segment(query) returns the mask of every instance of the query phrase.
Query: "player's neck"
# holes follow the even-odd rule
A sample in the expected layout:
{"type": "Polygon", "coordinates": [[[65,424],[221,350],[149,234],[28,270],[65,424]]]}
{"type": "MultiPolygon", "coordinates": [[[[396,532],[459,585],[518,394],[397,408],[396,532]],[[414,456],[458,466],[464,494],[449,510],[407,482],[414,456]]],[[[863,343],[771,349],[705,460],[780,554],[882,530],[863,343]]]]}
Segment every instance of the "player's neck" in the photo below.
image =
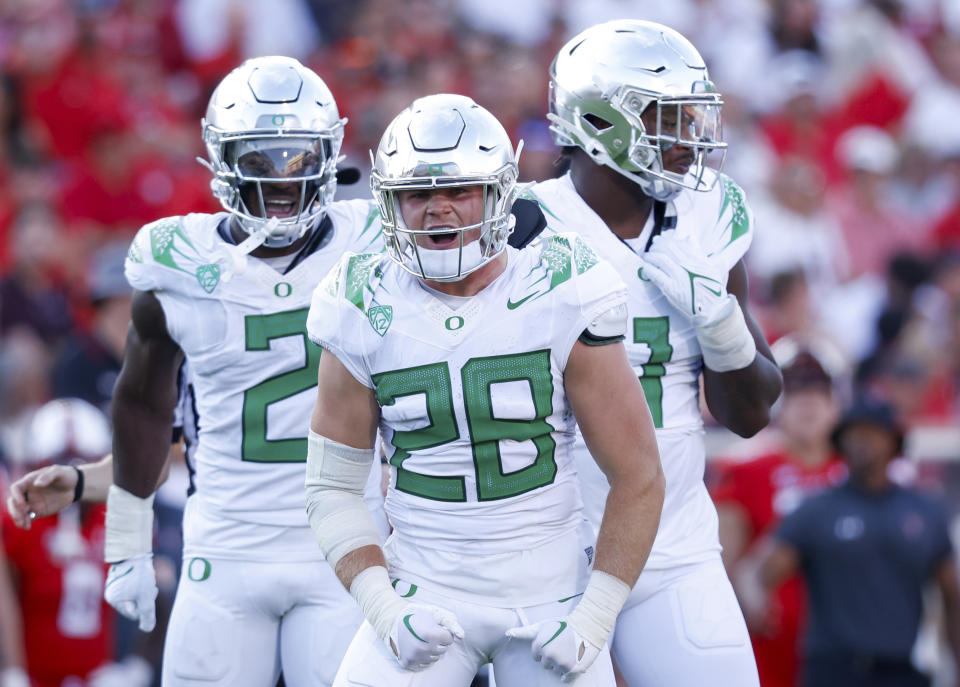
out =
{"type": "Polygon", "coordinates": [[[584,153],[574,153],[570,168],[572,182],[578,193],[584,201],[604,222],[613,233],[624,239],[637,238],[641,233],[653,207],[654,200],[643,192],[640,186],[612,169],[595,163],[584,153]]]}
{"type": "Polygon", "coordinates": [[[501,254],[475,271],[456,281],[443,281],[423,280],[424,284],[434,290],[451,296],[468,297],[476,295],[499,277],[506,269],[508,259],[506,249],[501,254]]]}

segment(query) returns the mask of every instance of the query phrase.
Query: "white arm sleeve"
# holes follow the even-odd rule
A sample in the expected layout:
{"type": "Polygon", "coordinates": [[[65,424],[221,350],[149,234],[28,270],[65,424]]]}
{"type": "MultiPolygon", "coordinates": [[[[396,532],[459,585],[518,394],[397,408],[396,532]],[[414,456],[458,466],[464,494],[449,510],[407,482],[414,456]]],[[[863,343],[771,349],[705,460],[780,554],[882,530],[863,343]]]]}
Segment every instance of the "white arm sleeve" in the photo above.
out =
{"type": "Polygon", "coordinates": [[[320,436],[311,430],[308,437],[306,476],[306,507],[309,522],[317,540],[331,567],[335,568],[340,559],[348,553],[363,546],[381,544],[378,529],[364,501],[364,491],[374,458],[374,449],[356,449],[320,436]]]}

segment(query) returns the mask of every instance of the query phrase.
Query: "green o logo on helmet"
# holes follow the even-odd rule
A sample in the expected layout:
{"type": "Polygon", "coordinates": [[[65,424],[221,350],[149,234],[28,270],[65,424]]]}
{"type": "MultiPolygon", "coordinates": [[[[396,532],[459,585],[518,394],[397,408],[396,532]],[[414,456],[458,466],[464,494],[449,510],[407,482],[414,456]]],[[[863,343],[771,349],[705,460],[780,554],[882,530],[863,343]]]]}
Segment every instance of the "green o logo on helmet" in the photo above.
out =
{"type": "Polygon", "coordinates": [[[283,126],[285,122],[285,115],[281,114],[277,114],[272,116],[272,123],[277,126],[283,126]]]}

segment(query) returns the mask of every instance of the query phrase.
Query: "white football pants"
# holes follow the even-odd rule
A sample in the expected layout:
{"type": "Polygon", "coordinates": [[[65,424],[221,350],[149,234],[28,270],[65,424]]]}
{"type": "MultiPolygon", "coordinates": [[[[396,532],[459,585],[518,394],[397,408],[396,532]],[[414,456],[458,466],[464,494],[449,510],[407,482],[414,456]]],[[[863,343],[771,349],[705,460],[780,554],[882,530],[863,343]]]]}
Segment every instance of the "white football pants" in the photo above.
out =
{"type": "Polygon", "coordinates": [[[165,641],[162,674],[162,687],[274,687],[282,668],[287,687],[329,687],[351,640],[363,620],[360,609],[325,562],[257,562],[194,557],[185,559],[165,641]]]}
{"type": "Polygon", "coordinates": [[[709,561],[662,570],[644,570],[618,619],[611,646],[616,663],[630,687],[759,687],[757,668],[743,615],[719,556],[709,561]]]}
{"type": "MultiPolygon", "coordinates": [[[[377,636],[369,623],[364,622],[349,648],[334,683],[335,687],[468,687],[481,666],[492,661],[497,687],[561,687],[570,683],[561,683],[558,673],[546,670],[532,658],[530,641],[505,638],[504,633],[509,629],[526,624],[567,615],[579,600],[579,596],[568,600],[519,609],[508,609],[483,606],[454,599],[400,581],[397,591],[408,595],[408,590],[415,590],[414,594],[407,597],[413,602],[435,605],[453,611],[465,632],[465,639],[454,642],[438,662],[421,671],[413,672],[401,668],[396,659],[377,636]]],[[[574,683],[578,687],[615,687],[615,682],[608,650],[605,646],[602,652],[586,672],[578,677],[574,683]]]]}

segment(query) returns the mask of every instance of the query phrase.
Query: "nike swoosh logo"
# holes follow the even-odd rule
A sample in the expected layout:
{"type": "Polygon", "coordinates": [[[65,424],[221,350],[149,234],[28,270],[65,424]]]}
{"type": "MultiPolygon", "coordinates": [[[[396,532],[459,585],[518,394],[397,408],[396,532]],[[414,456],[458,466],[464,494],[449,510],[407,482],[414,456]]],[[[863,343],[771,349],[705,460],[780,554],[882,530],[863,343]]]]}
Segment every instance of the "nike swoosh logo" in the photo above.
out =
{"type": "Polygon", "coordinates": [[[129,574],[134,570],[134,566],[131,565],[128,569],[123,572],[116,575],[117,576],[112,576],[108,579],[106,584],[109,585],[115,582],[119,579],[129,574]]]}
{"type": "Polygon", "coordinates": [[[718,280],[702,275],[690,272],[688,272],[690,280],[691,296],[692,314],[696,315],[697,314],[695,289],[697,284],[696,280],[701,279],[700,285],[709,292],[718,297],[722,296],[722,291],[718,288],[716,290],[707,286],[705,282],[712,282],[721,285],[718,280]]]}
{"type": "Polygon", "coordinates": [[[538,294],[531,294],[515,302],[508,299],[507,304],[508,309],[512,310],[522,305],[523,303],[537,295],[538,294]]]}
{"type": "Polygon", "coordinates": [[[403,618],[403,622],[406,627],[411,634],[417,639],[422,642],[426,643],[413,629],[410,623],[410,619],[413,614],[409,614],[403,618]]]}
{"type": "Polygon", "coordinates": [[[567,621],[560,621],[560,626],[551,638],[541,646],[541,649],[553,641],[566,629],[567,625],[567,621]]]}

